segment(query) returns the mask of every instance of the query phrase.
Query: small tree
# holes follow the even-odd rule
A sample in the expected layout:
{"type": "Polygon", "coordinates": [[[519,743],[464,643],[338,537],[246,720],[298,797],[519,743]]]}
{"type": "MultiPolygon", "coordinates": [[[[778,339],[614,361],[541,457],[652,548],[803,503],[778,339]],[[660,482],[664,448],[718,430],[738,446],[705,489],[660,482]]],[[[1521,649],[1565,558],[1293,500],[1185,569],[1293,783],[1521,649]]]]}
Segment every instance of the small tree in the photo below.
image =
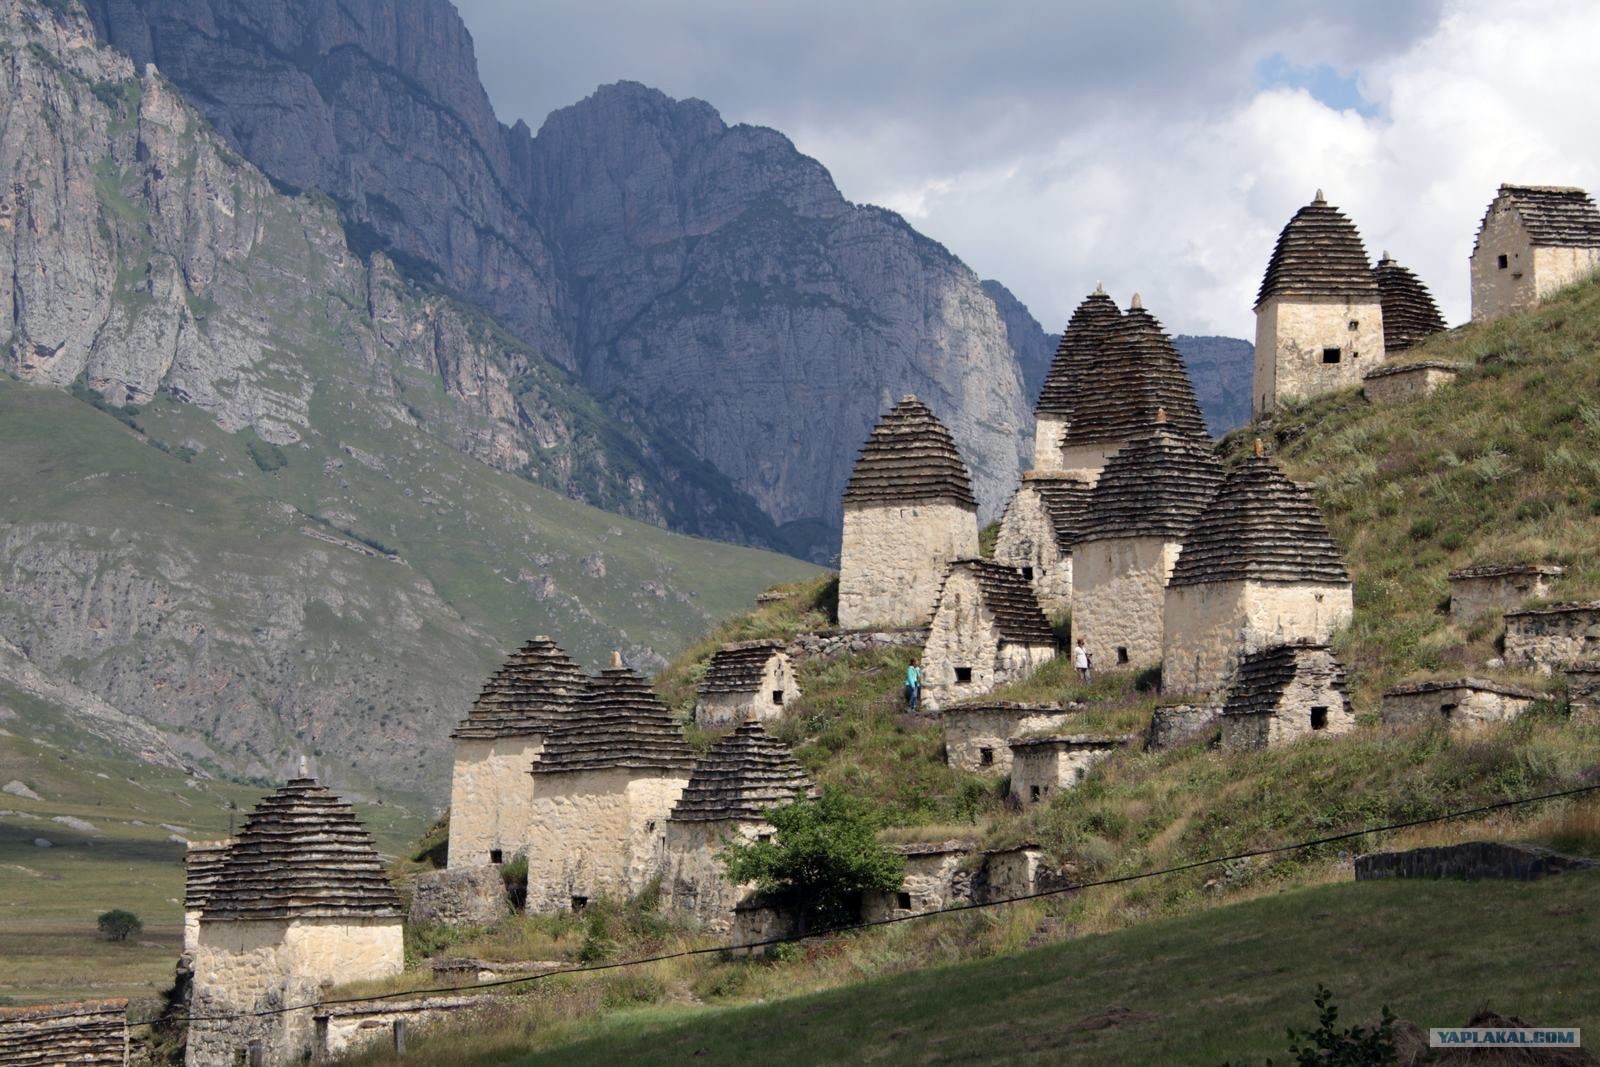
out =
{"type": "Polygon", "coordinates": [[[142,932],[142,921],[134,913],[120,909],[114,909],[98,916],[98,930],[108,941],[122,942],[142,932]]]}
{"type": "Polygon", "coordinates": [[[795,908],[799,917],[801,933],[812,927],[832,928],[850,925],[857,917],[860,894],[871,891],[898,890],[905,865],[902,857],[879,843],[874,835],[881,822],[868,804],[831,787],[816,800],[802,799],[766,813],[776,832],[774,841],[732,843],[720,854],[730,878],[737,883],[754,881],[760,890],[795,908]]]}
{"type": "MultiPolygon", "coordinates": [[[[1287,1067],[1369,1067],[1393,1063],[1397,1055],[1395,1028],[1397,1018],[1386,1005],[1382,1008],[1379,1023],[1374,1027],[1353,1026],[1342,1030],[1337,1027],[1339,1009],[1333,1002],[1333,993],[1319,983],[1313,999],[1318,1009],[1318,1026],[1304,1030],[1287,1027],[1290,1055],[1295,1057],[1287,1067]]],[[[1228,1061],[1220,1067],[1248,1067],[1228,1061]]],[[[1265,1067],[1274,1067],[1275,1061],[1269,1058],[1265,1067]]]]}

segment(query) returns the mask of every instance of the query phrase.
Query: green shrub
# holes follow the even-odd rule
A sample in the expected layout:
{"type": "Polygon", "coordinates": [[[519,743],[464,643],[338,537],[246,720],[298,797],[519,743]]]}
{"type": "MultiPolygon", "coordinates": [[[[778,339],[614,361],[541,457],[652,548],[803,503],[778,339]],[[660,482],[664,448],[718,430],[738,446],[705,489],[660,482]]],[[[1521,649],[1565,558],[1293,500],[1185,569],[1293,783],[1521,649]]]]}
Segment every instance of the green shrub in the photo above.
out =
{"type": "Polygon", "coordinates": [[[143,923],[135,913],[121,909],[113,909],[100,915],[97,921],[98,930],[107,941],[124,942],[142,932],[143,923]]]}
{"type": "Polygon", "coordinates": [[[263,441],[253,440],[247,443],[247,450],[255,465],[263,472],[270,473],[281,469],[287,465],[287,459],[283,452],[275,445],[263,441]]]}
{"type": "MultiPolygon", "coordinates": [[[[1337,1029],[1338,1007],[1332,1003],[1332,992],[1319,984],[1313,999],[1319,1011],[1319,1020],[1316,1028],[1298,1031],[1292,1027],[1287,1030],[1292,1067],[1370,1067],[1396,1063],[1397,1051],[1394,1029],[1397,1019],[1387,1006],[1383,1007],[1378,1025],[1371,1028],[1356,1026],[1341,1030],[1337,1029]]],[[[1269,1058],[1266,1062],[1267,1067],[1274,1067],[1275,1061],[1269,1058]]],[[[1221,1067],[1245,1067],[1229,1062],[1221,1067]]]]}
{"type": "Polygon", "coordinates": [[[508,900],[514,912],[519,913],[524,910],[527,897],[528,861],[526,855],[520,855],[501,865],[500,870],[508,900]]]}

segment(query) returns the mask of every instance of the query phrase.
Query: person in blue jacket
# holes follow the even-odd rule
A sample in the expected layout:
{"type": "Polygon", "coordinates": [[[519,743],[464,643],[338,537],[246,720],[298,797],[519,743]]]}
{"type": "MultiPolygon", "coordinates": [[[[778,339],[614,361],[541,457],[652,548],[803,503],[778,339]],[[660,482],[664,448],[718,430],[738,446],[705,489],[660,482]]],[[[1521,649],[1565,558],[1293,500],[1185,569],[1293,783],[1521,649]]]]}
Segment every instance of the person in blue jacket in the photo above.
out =
{"type": "Polygon", "coordinates": [[[914,712],[919,708],[922,676],[917,660],[913,659],[907,668],[905,686],[905,699],[908,710],[914,712]]]}

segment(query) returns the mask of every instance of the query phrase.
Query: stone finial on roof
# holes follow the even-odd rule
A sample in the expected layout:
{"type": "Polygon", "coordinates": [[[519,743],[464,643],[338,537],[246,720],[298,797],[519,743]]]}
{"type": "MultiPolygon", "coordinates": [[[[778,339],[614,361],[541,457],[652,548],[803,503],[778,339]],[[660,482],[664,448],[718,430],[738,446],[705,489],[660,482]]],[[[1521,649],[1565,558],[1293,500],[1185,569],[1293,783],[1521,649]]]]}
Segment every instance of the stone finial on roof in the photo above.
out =
{"type": "Polygon", "coordinates": [[[1281,232],[1264,275],[1256,303],[1257,307],[1273,296],[1321,296],[1377,298],[1377,285],[1359,233],[1353,223],[1340,211],[1323,200],[1319,192],[1318,199],[1298,210],[1281,232]]]}
{"type": "Polygon", "coordinates": [[[1156,409],[1165,407],[1172,432],[1208,441],[1205,424],[1180,355],[1158,321],[1149,311],[1136,304],[1104,331],[1095,357],[1086,363],[1071,388],[1070,419],[1062,440],[1067,447],[1128,440],[1148,432],[1156,409]]]}
{"type": "Polygon", "coordinates": [[[747,821],[763,820],[768,809],[817,794],[815,787],[787,747],[769,735],[759,722],[749,719],[721,739],[695,764],[688,783],[669,817],[674,822],[747,821]]]}
{"type": "Polygon", "coordinates": [[[612,650],[610,665],[612,669],[619,669],[623,667],[623,658],[620,650],[612,650]]]}
{"type": "MultiPolygon", "coordinates": [[[[1055,635],[1035,596],[1031,582],[1022,576],[1022,571],[986,558],[959,559],[950,564],[950,574],[959,569],[969,570],[976,579],[983,604],[994,620],[995,628],[1002,641],[1024,644],[1055,644],[1055,635]]],[[[950,584],[947,574],[945,589],[950,584]]]]}
{"type": "Polygon", "coordinates": [[[1135,310],[1143,308],[1141,293],[1135,292],[1132,296],[1130,303],[1130,310],[1135,310]]]}
{"type": "Polygon", "coordinates": [[[1427,288],[1411,271],[1398,264],[1385,252],[1375,271],[1382,309],[1385,352],[1391,354],[1407,349],[1433,334],[1445,330],[1446,324],[1427,288]]]}
{"type": "Polygon", "coordinates": [[[747,693],[761,688],[767,664],[775,656],[783,653],[784,645],[776,640],[757,640],[724,645],[713,654],[698,689],[701,695],[712,693],[747,693]]]}
{"type": "Polygon", "coordinates": [[[1103,283],[1097,281],[1096,287],[1092,295],[1103,296],[1107,295],[1103,286],[1103,283]]]}
{"type": "Polygon", "coordinates": [[[541,635],[526,642],[488,681],[466,717],[452,736],[459,738],[491,738],[546,733],[570,720],[587,688],[587,679],[578,666],[548,637],[541,635]]]}
{"type": "Polygon", "coordinates": [[[1133,440],[1111,456],[1090,494],[1082,541],[1124,537],[1160,536],[1173,541],[1180,540],[1215,495],[1223,480],[1223,470],[1210,445],[1191,437],[1176,435],[1164,426],[1133,440]]]}
{"type": "Polygon", "coordinates": [[[542,751],[534,760],[531,771],[534,775],[619,768],[657,771],[670,778],[692,766],[695,756],[683,735],[681,727],[644,679],[628,668],[610,668],[592,680],[567,726],[549,735],[542,751]]]}
{"type": "Polygon", "coordinates": [[[1061,337],[1043,386],[1035,411],[1039,415],[1057,415],[1070,417],[1073,396],[1085,371],[1099,356],[1105,331],[1117,323],[1122,313],[1100,285],[1095,292],[1083,300],[1074,311],[1061,337]]]}
{"type": "Polygon", "coordinates": [[[1320,188],[1318,188],[1315,193],[1313,203],[1325,203],[1324,191],[1320,188]]]}
{"type": "Polygon", "coordinates": [[[1504,201],[1515,209],[1534,246],[1600,247],[1600,209],[1582,188],[1563,186],[1517,185],[1508,183],[1500,186],[1496,197],[1489,207],[1479,231],[1480,237],[1496,205],[1504,201]]]}
{"type": "Polygon", "coordinates": [[[908,396],[881,420],[860,452],[843,496],[844,504],[904,504],[924,502],[948,502],[976,509],[969,474],[951,434],[915,396],[908,396]]]}

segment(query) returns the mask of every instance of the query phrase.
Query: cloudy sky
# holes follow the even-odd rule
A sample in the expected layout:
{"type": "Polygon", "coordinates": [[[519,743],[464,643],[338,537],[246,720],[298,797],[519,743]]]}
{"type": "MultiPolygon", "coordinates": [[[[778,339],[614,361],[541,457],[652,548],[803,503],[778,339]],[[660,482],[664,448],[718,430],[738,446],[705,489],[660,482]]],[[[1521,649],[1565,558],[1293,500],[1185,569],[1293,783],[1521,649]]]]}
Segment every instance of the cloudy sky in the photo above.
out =
{"type": "Polygon", "coordinates": [[[1600,78],[1594,75],[1600,4],[1587,0],[1296,3],[1292,0],[1156,0],[1122,5],[1041,0],[996,4],[942,0],[871,0],[762,3],[757,0],[609,0],[530,4],[523,0],[456,0],[475,38],[484,79],[500,118],[538,127],[546,113],[624,78],[713,103],[727,121],[773,126],[829,168],[846,197],[896,209],[978,271],[1011,287],[1049,329],[1059,329],[1077,301],[1101,279],[1123,303],[1135,289],[1172,331],[1254,337],[1250,306],[1278,229],[1319,188],[1357,222],[1373,258],[1385,249],[1424,277],[1452,323],[1468,315],[1467,259],[1478,220],[1500,181],[1600,186],[1600,78]]]}

